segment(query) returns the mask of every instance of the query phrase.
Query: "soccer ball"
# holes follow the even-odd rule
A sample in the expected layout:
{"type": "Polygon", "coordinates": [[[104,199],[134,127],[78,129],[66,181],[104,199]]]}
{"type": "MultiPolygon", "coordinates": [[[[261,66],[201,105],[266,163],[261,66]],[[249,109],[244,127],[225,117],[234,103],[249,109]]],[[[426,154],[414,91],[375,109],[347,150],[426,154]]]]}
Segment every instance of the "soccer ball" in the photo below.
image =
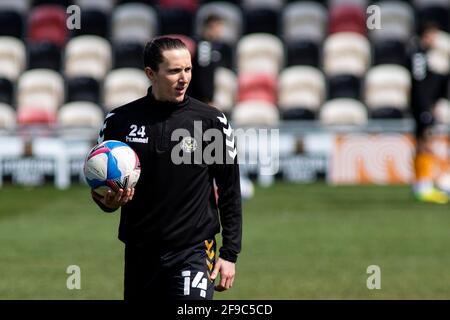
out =
{"type": "Polygon", "coordinates": [[[85,160],[84,167],[84,175],[89,186],[97,193],[103,196],[110,190],[114,193],[120,189],[133,188],[138,181],[141,172],[139,159],[133,149],[126,144],[122,142],[114,140],[107,140],[91,149],[85,160]]]}

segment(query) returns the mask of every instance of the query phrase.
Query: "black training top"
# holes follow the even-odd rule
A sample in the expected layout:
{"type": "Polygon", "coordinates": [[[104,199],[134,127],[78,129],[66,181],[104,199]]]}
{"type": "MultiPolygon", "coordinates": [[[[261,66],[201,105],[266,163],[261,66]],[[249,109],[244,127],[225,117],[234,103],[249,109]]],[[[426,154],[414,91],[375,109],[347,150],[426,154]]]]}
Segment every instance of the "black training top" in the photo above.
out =
{"type": "MultiPolygon", "coordinates": [[[[234,263],[241,248],[242,215],[239,171],[233,134],[229,123],[223,113],[216,109],[188,96],[180,103],[161,102],[154,99],[150,87],[146,96],[115,109],[106,116],[104,126],[100,132],[99,143],[106,140],[118,140],[126,143],[136,151],[141,164],[141,176],[136,186],[133,200],[122,206],[119,230],[119,239],[127,244],[150,247],[163,252],[192,245],[213,237],[222,229],[223,244],[220,250],[220,257],[234,263]],[[213,164],[208,157],[202,157],[202,153],[217,156],[213,164]],[[216,129],[212,133],[213,138],[207,138],[208,129],[216,129]],[[217,186],[218,202],[215,197],[214,180],[217,186]],[[182,156],[185,160],[180,164],[182,156]]],[[[104,211],[111,211],[106,208],[97,202],[104,211]]]]}

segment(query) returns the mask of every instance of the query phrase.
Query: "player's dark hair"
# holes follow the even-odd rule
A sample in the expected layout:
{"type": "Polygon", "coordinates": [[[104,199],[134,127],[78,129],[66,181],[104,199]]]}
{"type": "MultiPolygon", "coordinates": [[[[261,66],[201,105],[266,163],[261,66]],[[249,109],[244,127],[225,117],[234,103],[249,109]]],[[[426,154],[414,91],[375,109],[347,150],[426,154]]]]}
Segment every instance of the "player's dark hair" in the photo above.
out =
{"type": "Polygon", "coordinates": [[[167,50],[180,49],[187,49],[186,45],[179,39],[165,36],[157,37],[148,42],[145,46],[144,51],[144,68],[148,67],[157,72],[159,69],[159,64],[163,62],[163,52],[167,50]]]}

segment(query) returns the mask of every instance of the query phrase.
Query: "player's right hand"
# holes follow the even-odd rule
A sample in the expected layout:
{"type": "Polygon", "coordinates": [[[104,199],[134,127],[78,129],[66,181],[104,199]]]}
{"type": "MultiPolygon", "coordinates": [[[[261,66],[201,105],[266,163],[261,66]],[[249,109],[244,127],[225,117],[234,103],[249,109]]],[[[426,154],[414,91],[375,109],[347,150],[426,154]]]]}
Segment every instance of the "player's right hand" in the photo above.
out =
{"type": "Polygon", "coordinates": [[[131,201],[134,195],[134,188],[129,188],[125,190],[121,189],[119,189],[115,194],[110,190],[108,190],[104,197],[96,193],[95,191],[91,190],[91,194],[93,198],[99,201],[105,206],[112,209],[116,209],[124,205],[125,204],[129,201],[131,201]]]}

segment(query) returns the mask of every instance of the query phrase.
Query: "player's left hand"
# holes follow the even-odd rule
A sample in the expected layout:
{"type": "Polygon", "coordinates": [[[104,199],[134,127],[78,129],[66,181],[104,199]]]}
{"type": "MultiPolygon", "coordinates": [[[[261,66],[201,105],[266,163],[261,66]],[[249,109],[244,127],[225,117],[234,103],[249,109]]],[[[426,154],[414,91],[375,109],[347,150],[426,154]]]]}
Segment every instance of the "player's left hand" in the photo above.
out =
{"type": "Polygon", "coordinates": [[[216,291],[221,292],[229,289],[232,287],[235,276],[235,263],[224,260],[225,259],[218,258],[215,265],[214,269],[211,275],[211,279],[214,280],[220,272],[220,283],[214,287],[216,291]]]}

